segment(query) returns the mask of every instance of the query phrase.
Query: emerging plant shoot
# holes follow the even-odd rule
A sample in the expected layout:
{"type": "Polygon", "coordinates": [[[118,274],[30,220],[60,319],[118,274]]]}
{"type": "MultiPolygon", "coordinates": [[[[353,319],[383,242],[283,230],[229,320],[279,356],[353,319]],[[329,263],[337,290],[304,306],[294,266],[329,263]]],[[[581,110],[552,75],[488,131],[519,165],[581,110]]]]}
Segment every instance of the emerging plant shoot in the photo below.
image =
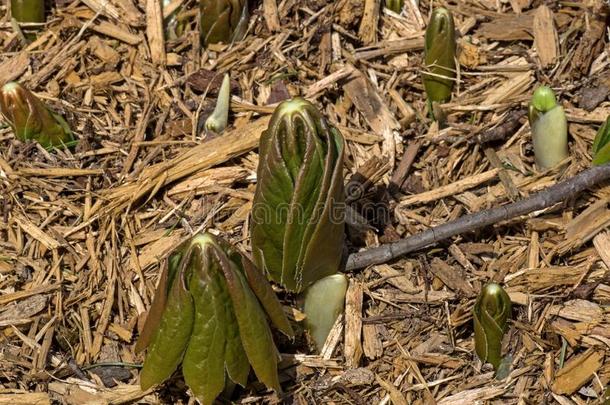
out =
{"type": "MultiPolygon", "coordinates": [[[[11,0],[11,15],[18,23],[45,23],[45,0],[11,0]]],[[[28,39],[35,39],[36,33],[30,30],[25,32],[25,37],[28,39]]]]}
{"type": "Polygon", "coordinates": [[[429,24],[426,30],[424,47],[425,69],[423,73],[423,81],[430,107],[434,102],[441,103],[450,100],[454,79],[456,75],[455,55],[456,51],[455,29],[453,17],[450,11],[442,7],[434,10],[431,16],[429,24]]]}
{"type": "Polygon", "coordinates": [[[292,329],[271,287],[263,276],[248,259],[227,243],[208,233],[197,235],[177,248],[170,257],[161,279],[144,327],[136,347],[137,352],[149,347],[140,377],[140,387],[144,390],[166,381],[181,363],[185,381],[203,405],[211,404],[224,389],[227,377],[236,383],[245,386],[251,365],[259,380],[269,387],[279,391],[277,368],[279,356],[272,337],[266,316],[285,334],[293,336],[292,329]]]}
{"type": "Polygon", "coordinates": [[[400,14],[402,10],[404,5],[404,1],[402,0],[385,0],[385,7],[389,9],[398,14],[400,14]]]}
{"type": "Polygon", "coordinates": [[[43,0],[11,0],[11,14],[13,18],[19,22],[40,23],[45,22],[45,6],[43,0]]]}
{"type": "Polygon", "coordinates": [[[475,350],[479,358],[483,363],[487,362],[493,365],[494,369],[498,368],[502,359],[501,351],[502,339],[507,328],[508,322],[511,316],[511,303],[510,298],[501,286],[495,283],[489,283],[483,287],[477,299],[473,309],[473,315],[475,338],[475,350]]]}
{"type": "Polygon", "coordinates": [[[15,134],[16,138],[22,141],[30,140],[34,140],[38,142],[44,147],[60,147],[68,144],[73,141],[72,133],[68,125],[62,117],[48,109],[46,105],[27,89],[15,82],[9,82],[0,89],[0,111],[11,126],[15,134]]]}
{"type": "Polygon", "coordinates": [[[213,112],[207,119],[205,123],[205,130],[220,133],[227,127],[230,102],[230,79],[229,74],[225,74],[219,91],[215,108],[213,112]]]}
{"type": "MultiPolygon", "coordinates": [[[[261,137],[259,153],[258,181],[253,203],[251,239],[254,259],[257,264],[270,278],[284,286],[287,290],[300,293],[319,280],[338,272],[343,246],[344,235],[343,138],[337,129],[329,125],[312,103],[300,98],[296,98],[281,103],[275,110],[268,128],[261,137]]],[[[323,301],[316,307],[335,312],[323,301]]],[[[339,295],[344,288],[334,283],[339,295]]],[[[319,333],[318,341],[324,340],[319,333]]]]}
{"type": "Polygon", "coordinates": [[[534,93],[531,100],[528,113],[531,130],[536,165],[539,170],[545,170],[554,166],[563,160],[568,157],[567,120],[562,106],[557,103],[554,92],[548,87],[544,86],[540,86],[534,93]]]}

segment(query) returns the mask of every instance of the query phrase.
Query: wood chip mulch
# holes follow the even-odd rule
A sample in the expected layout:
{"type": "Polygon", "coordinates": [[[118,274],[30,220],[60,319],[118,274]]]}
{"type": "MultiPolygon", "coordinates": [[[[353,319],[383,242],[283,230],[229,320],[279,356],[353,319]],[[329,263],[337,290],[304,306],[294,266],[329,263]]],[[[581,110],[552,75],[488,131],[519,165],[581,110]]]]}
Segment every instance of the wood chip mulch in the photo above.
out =
{"type": "MultiPolygon", "coordinates": [[[[194,0],[177,1],[187,28],[182,37],[164,40],[156,0],[57,1],[35,41],[26,45],[10,20],[6,3],[0,7],[0,84],[17,79],[65,117],[79,142],[73,150],[47,151],[35,143],[20,143],[6,124],[0,130],[0,404],[194,404],[179,373],[156,391],[141,392],[137,374],[144,357],[134,354],[135,341],[154,292],[161,265],[172,249],[195,231],[212,230],[249,252],[249,216],[256,180],[258,140],[279,100],[298,95],[311,99],[347,139],[345,175],[350,206],[347,246],[350,252],[398,240],[467,214],[520,199],[591,167],[590,148],[598,127],[610,113],[610,53],[604,1],[477,0],[449,1],[407,0],[400,16],[380,6],[380,0],[267,0],[254,4],[247,38],[239,43],[201,48],[197,25],[198,6],[194,0]],[[458,77],[451,102],[443,105],[443,126],[429,119],[421,77],[424,32],[432,6],[444,5],[452,11],[459,34],[458,77]],[[524,112],[534,89],[543,83],[554,88],[569,120],[570,156],[556,168],[541,173],[534,168],[530,129],[524,112]],[[229,127],[221,134],[206,134],[202,125],[213,109],[223,73],[230,72],[234,84],[229,127]]],[[[280,372],[284,393],[272,393],[255,381],[234,391],[234,403],[357,404],[597,404],[610,378],[610,188],[606,183],[553,207],[457,237],[393,261],[351,272],[345,315],[338,321],[321,355],[316,355],[301,331],[295,342],[277,340],[284,358],[280,372]],[[513,319],[505,339],[505,352],[512,360],[508,378],[500,381],[475,357],[471,308],[483,284],[493,280],[505,286],[514,304],[513,319]]],[[[277,290],[293,320],[300,317],[295,298],[277,290]]]]}

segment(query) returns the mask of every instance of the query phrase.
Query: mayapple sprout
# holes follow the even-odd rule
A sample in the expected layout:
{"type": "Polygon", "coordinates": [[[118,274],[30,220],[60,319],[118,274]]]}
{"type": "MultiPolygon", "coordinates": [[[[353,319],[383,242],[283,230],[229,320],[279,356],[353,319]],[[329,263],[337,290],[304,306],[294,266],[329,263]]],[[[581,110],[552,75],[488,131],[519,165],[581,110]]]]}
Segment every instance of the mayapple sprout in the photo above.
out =
{"type": "Polygon", "coordinates": [[[402,10],[404,5],[404,1],[402,0],[385,0],[385,7],[391,10],[396,13],[400,14],[402,10]]]}
{"type": "MultiPolygon", "coordinates": [[[[251,239],[254,260],[267,275],[290,291],[300,293],[318,281],[338,272],[343,248],[344,233],[343,138],[339,131],[326,121],[313,104],[300,97],[282,102],[274,111],[268,129],[261,135],[257,176],[257,186],[253,202],[251,239]]],[[[305,306],[329,312],[325,319],[332,317],[335,312],[319,294],[306,295],[305,306]],[[319,297],[323,300],[315,304],[312,297],[319,297]]],[[[341,285],[337,285],[334,300],[342,302],[345,292],[341,285]]],[[[318,332],[316,342],[324,341],[323,332],[318,332]]]]}
{"type": "Polygon", "coordinates": [[[337,129],[329,125],[313,104],[300,97],[280,103],[273,114],[268,129],[261,135],[259,164],[257,172],[258,182],[254,197],[252,215],[252,240],[254,260],[272,279],[291,291],[302,292],[313,282],[337,272],[340,262],[344,237],[343,203],[344,199],[343,176],[343,138],[337,129]]]}
{"type": "Polygon", "coordinates": [[[450,100],[454,79],[456,75],[455,55],[456,51],[455,29],[453,17],[450,11],[442,7],[434,10],[431,16],[430,21],[425,33],[424,56],[426,69],[423,73],[423,81],[430,107],[434,102],[441,103],[450,100]]]}
{"type": "Polygon", "coordinates": [[[9,82],[0,89],[0,112],[10,125],[15,133],[16,138],[22,141],[30,140],[35,140],[45,147],[58,147],[70,144],[73,140],[72,133],[67,123],[62,117],[48,109],[46,105],[27,89],[15,82],[9,82]]]}
{"type": "Polygon", "coordinates": [[[230,78],[229,74],[225,74],[219,91],[215,108],[212,114],[206,119],[205,126],[206,130],[218,133],[222,132],[227,127],[230,102],[230,78]]]}
{"type": "Polygon", "coordinates": [[[592,148],[593,159],[592,162],[593,165],[602,165],[610,161],[610,116],[608,116],[605,122],[599,129],[594,140],[592,148]]]}
{"type": "Polygon", "coordinates": [[[217,43],[229,43],[235,41],[240,41],[245,36],[249,17],[248,0],[200,0],[200,32],[201,40],[204,46],[217,43]]]}
{"type": "Polygon", "coordinates": [[[540,86],[535,91],[530,102],[528,114],[531,131],[536,165],[539,170],[545,170],[554,166],[563,160],[568,157],[567,120],[562,106],[557,103],[554,92],[548,86],[540,86]]]}
{"type": "Polygon", "coordinates": [[[473,309],[473,315],[475,338],[475,350],[480,360],[492,364],[496,371],[501,364],[502,358],[501,352],[502,344],[502,339],[507,329],[508,321],[511,316],[511,301],[509,296],[501,286],[495,283],[489,283],[483,287],[477,299],[473,309]]]}
{"type": "Polygon", "coordinates": [[[141,389],[145,390],[162,382],[171,376],[181,363],[184,380],[202,404],[212,404],[225,387],[228,378],[233,382],[245,387],[251,366],[260,381],[270,388],[280,390],[277,368],[279,354],[273,341],[267,318],[280,330],[288,336],[293,336],[293,331],[271,287],[265,278],[246,257],[226,242],[208,233],[202,233],[195,236],[178,247],[171,255],[163,272],[150,310],[136,347],[137,352],[148,348],[140,378],[141,389]]]}

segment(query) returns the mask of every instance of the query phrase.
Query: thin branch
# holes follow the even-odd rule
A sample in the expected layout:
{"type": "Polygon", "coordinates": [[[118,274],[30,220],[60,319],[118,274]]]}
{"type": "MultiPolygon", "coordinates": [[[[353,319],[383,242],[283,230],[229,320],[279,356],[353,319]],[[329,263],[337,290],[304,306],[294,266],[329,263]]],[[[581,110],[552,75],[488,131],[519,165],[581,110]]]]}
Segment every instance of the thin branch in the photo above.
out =
{"type": "Polygon", "coordinates": [[[474,143],[483,144],[485,143],[503,140],[513,135],[521,125],[520,121],[526,114],[526,109],[521,109],[510,112],[506,117],[501,124],[482,133],[468,140],[469,143],[474,143]]]}
{"type": "Polygon", "coordinates": [[[351,254],[348,258],[346,265],[346,270],[352,270],[362,268],[370,265],[384,263],[443,240],[463,233],[475,230],[539,210],[549,207],[559,202],[575,196],[585,190],[610,178],[610,163],[585,170],[573,177],[545,189],[525,199],[516,202],[471,214],[465,216],[392,243],[351,254]]]}

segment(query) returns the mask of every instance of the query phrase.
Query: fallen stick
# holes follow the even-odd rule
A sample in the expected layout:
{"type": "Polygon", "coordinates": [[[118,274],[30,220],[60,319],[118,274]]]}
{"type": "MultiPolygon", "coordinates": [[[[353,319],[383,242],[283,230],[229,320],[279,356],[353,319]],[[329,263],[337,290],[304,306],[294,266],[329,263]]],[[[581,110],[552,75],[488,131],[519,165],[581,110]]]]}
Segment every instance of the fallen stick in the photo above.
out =
{"type": "Polygon", "coordinates": [[[457,219],[400,240],[396,242],[350,254],[346,264],[346,270],[360,269],[370,265],[384,263],[409,253],[451,237],[516,217],[549,207],[559,202],[575,196],[586,189],[600,183],[605,180],[610,179],[610,163],[602,166],[595,167],[585,170],[573,177],[545,189],[525,199],[516,202],[467,215],[457,219]]]}

